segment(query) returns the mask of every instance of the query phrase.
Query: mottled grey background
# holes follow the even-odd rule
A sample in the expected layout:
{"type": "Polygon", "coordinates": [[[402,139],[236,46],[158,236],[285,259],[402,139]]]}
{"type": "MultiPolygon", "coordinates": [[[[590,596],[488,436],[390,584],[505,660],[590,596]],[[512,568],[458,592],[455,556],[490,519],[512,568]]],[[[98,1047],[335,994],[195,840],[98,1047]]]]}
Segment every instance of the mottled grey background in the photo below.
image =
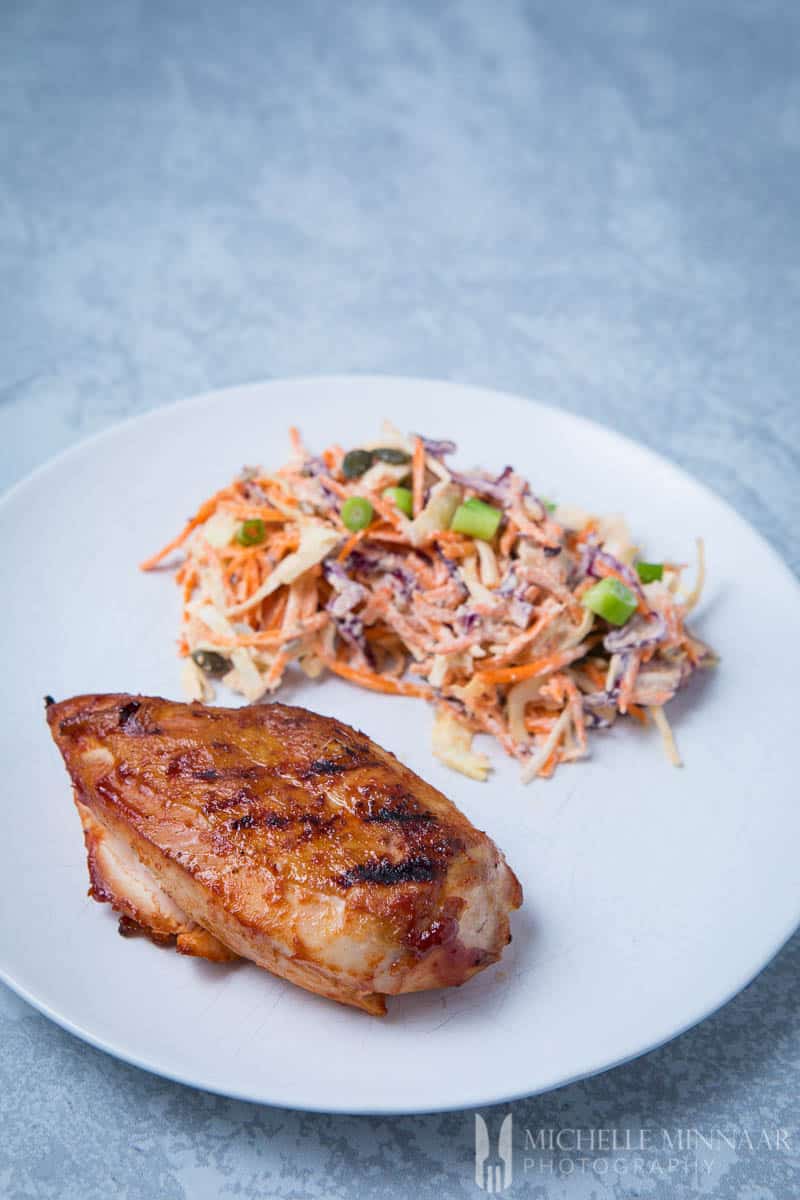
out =
{"type": "MultiPolygon", "coordinates": [[[[428,375],[513,389],[601,420],[670,455],[729,499],[798,568],[800,414],[796,398],[800,285],[800,8],[793,2],[595,3],[392,3],[20,2],[0,0],[0,479],[7,485],[59,449],[119,419],[203,389],[272,376],[357,370],[428,375]]],[[[23,1198],[405,1197],[472,1197],[472,1113],[388,1120],[311,1116],[229,1102],[153,1078],[80,1044],[4,991],[0,997],[0,1195],[23,1198]]],[[[754,984],[716,1016],[664,1049],[595,1079],[514,1106],[518,1152],[512,1195],[577,1198],[710,1195],[741,1200],[786,1200],[800,1193],[800,1028],[796,1000],[800,940],[795,939],[754,984]],[[670,1152],[573,1157],[531,1153],[535,1166],[523,1175],[523,1131],[592,1126],[636,1131],[644,1124],[660,1144],[660,1128],[761,1132],[787,1128],[792,1148],[702,1152],[697,1174],[669,1164],[670,1152]]]]}

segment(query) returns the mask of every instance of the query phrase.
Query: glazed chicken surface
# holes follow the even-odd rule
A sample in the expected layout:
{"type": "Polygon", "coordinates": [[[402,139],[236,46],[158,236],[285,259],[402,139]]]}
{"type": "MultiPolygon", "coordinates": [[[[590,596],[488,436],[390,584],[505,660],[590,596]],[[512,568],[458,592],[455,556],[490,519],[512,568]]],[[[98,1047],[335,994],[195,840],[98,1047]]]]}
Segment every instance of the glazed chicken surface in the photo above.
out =
{"type": "Polygon", "coordinates": [[[120,932],[143,932],[186,953],[224,961],[240,956],[308,990],[374,1014],[385,1013],[385,996],[459,984],[498,959],[510,939],[509,913],[523,902],[520,884],[489,836],[477,830],[448,799],[360,732],[332,718],[274,702],[235,709],[176,703],[151,697],[117,694],[80,696],[47,706],[47,720],[71,778],[88,854],[91,895],[120,912],[120,932]]]}

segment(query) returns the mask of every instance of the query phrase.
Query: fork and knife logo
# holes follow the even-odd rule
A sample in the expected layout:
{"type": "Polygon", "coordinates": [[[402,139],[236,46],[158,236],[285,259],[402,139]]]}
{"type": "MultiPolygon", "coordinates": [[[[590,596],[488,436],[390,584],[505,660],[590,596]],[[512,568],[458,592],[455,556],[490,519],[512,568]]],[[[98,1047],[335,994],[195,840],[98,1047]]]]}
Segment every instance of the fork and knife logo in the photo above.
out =
{"type": "Polygon", "coordinates": [[[479,1114],[475,1114],[475,1181],[478,1187],[490,1194],[497,1194],[511,1186],[513,1175],[513,1154],[512,1139],[513,1121],[512,1114],[508,1113],[503,1120],[498,1134],[496,1152],[492,1150],[491,1141],[487,1124],[479,1114]]]}

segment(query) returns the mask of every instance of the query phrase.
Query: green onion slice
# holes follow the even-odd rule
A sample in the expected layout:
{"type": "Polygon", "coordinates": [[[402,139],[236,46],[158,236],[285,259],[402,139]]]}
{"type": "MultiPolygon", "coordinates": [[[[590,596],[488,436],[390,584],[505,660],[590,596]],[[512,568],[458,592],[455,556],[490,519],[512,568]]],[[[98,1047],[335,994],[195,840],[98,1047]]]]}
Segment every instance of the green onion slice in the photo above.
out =
{"type": "Polygon", "coordinates": [[[344,524],[351,532],[357,532],[367,527],[371,522],[373,515],[373,507],[368,499],[358,496],[351,496],[344,503],[341,510],[341,517],[344,524]]]}
{"type": "Polygon", "coordinates": [[[265,540],[266,536],[266,530],[264,521],[259,518],[255,518],[244,521],[235,534],[235,538],[238,543],[243,546],[253,546],[259,544],[265,540]]]}
{"type": "Polygon", "coordinates": [[[413,513],[413,497],[410,489],[400,486],[387,487],[383,492],[383,497],[396,505],[397,508],[410,518],[413,513]]]}
{"type": "Polygon", "coordinates": [[[584,606],[610,623],[617,626],[623,625],[637,609],[637,602],[631,590],[624,584],[613,577],[606,577],[595,584],[583,594],[581,601],[584,606]]]}
{"type": "Polygon", "coordinates": [[[502,511],[474,497],[460,505],[456,510],[450,526],[452,531],[486,541],[491,541],[498,529],[502,516],[502,511]]]}
{"type": "Polygon", "coordinates": [[[648,583],[661,580],[663,576],[663,563],[636,562],[636,570],[639,578],[642,583],[648,583]]]}

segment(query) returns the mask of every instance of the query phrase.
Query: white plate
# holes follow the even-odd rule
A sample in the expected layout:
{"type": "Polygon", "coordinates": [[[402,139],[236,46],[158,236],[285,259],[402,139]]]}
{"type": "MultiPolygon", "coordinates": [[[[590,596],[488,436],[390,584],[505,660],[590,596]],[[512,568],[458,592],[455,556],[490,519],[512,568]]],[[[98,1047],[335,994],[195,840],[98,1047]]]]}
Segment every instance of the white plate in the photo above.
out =
{"type": "Polygon", "coordinates": [[[303,1109],[349,1112],[411,1112],[487,1104],[543,1090],[616,1064],[660,1044],[709,1014],[743,987],[792,933],[800,918],[797,858],[800,812],[790,745],[796,744],[796,657],[791,636],[800,616],[797,584],[769,547],[731,509],[669,463],[601,427],[529,401],[437,382],[364,377],[271,382],[213,394],[136,419],[65,453],[12,491],[0,506],[0,541],[5,585],[4,664],[8,698],[3,730],[7,811],[0,846],[0,965],[3,979],[46,1014],[91,1043],[152,1071],[220,1093],[303,1109]],[[117,936],[112,911],[89,900],[80,832],[62,763],[45,726],[42,698],[106,689],[180,696],[174,647],[179,599],[170,574],[140,575],[135,565],[172,535],[198,502],[247,463],[280,464],[287,454],[286,427],[297,422],[311,447],[354,445],[375,433],[384,415],[409,430],[457,438],[460,464],[502,468],[510,459],[543,493],[599,511],[624,511],[650,557],[693,561],[695,534],[706,536],[710,581],[693,627],[722,654],[720,670],[699,678],[669,707],[686,768],[670,767],[655,733],[626,723],[594,738],[590,760],[560,769],[552,781],[520,786],[515,765],[495,753],[496,771],[483,786],[448,771],[429,754],[431,711],[417,701],[373,696],[336,680],[292,686],[291,699],[360,726],[446,793],[503,848],[525,887],[525,904],[513,921],[514,940],[502,962],[460,989],[399,998],[382,1021],[316,998],[249,965],[219,968],[117,936]]]}

